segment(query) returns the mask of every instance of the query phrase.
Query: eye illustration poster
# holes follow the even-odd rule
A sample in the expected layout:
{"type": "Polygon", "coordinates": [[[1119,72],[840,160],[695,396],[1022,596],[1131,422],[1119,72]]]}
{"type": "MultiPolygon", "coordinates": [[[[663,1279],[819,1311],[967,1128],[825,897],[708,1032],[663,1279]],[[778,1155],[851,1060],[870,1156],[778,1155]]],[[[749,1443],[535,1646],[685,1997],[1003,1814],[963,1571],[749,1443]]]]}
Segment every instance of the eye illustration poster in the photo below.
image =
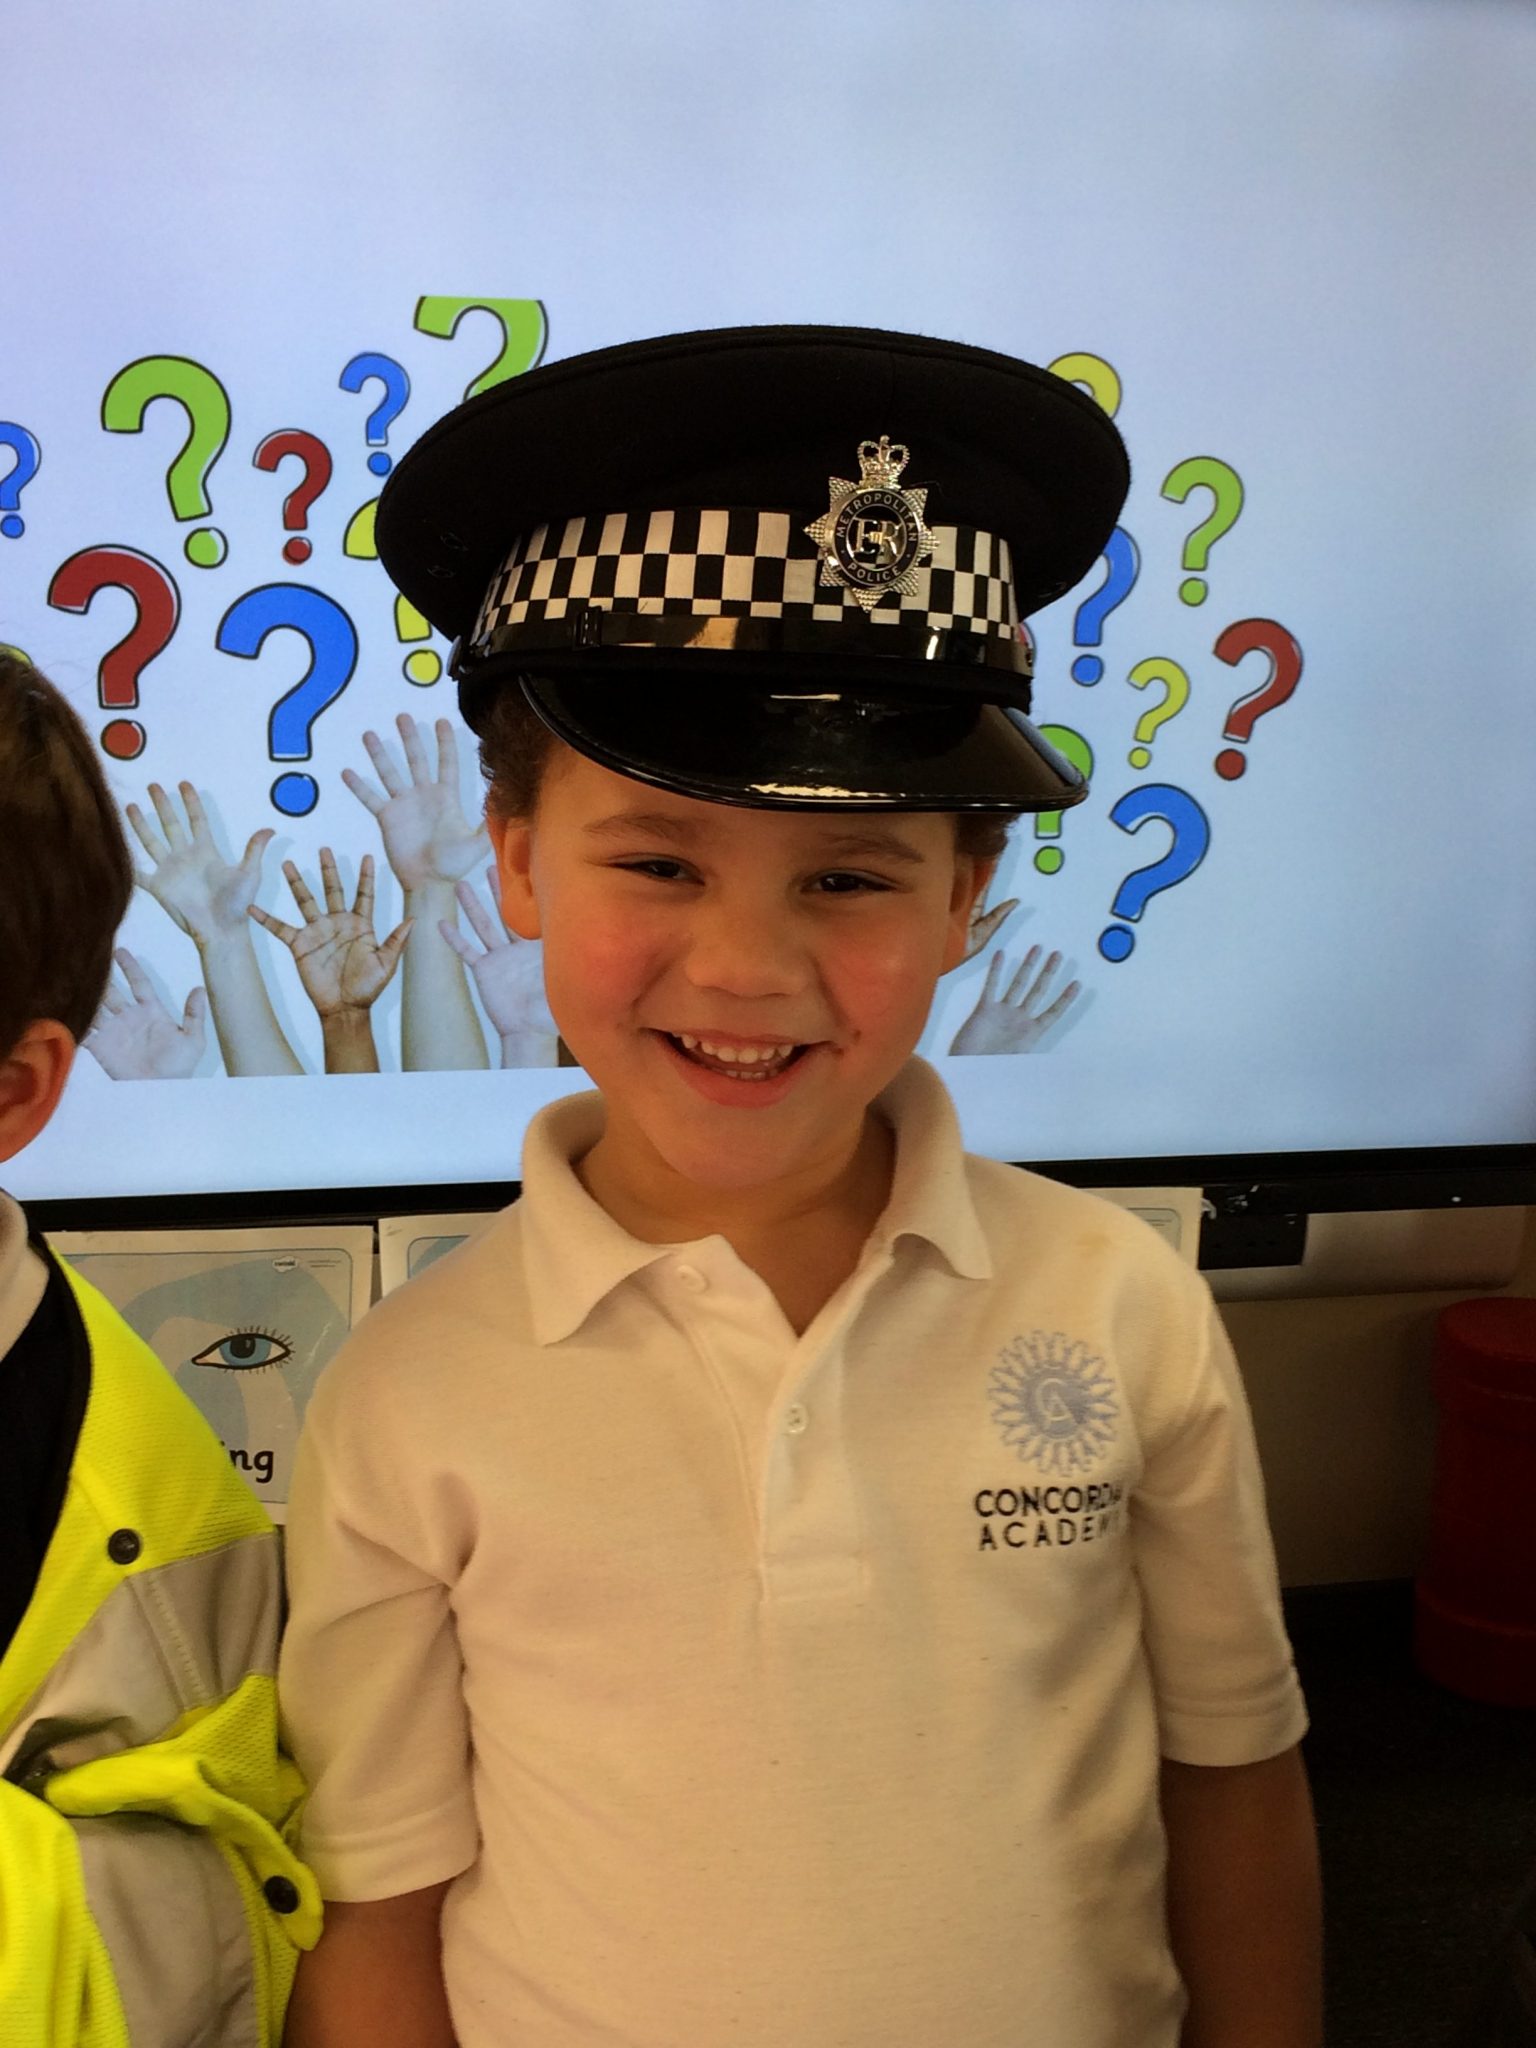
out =
{"type": "Polygon", "coordinates": [[[366,1225],[309,1230],[292,1228],[124,1233],[66,1232],[52,1234],[50,1244],[116,1307],[209,1421],[239,1472],[276,1520],[282,1522],[303,1411],[320,1372],[370,1305],[372,1290],[372,1229],[366,1225]]]}

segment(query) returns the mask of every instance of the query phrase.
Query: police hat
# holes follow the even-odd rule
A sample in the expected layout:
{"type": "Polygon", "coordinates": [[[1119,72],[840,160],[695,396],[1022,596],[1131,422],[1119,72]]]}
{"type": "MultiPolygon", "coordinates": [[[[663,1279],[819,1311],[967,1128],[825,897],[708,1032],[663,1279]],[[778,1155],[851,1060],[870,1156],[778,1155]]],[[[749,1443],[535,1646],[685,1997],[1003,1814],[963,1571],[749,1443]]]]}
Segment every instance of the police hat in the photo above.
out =
{"type": "Polygon", "coordinates": [[[1118,432],[1098,405],[1061,377],[986,349],[882,330],[782,326],[695,332],[607,348],[537,368],[468,400],[428,430],[401,461],[379,498],[378,553],[398,589],[455,644],[450,661],[466,722],[477,730],[496,692],[520,684],[543,721],[575,749],[624,774],[700,798],[761,808],[1060,809],[1087,794],[1081,776],[1029,724],[1032,647],[1020,621],[1073,587],[1100,556],[1126,495],[1130,472],[1118,432]]]}

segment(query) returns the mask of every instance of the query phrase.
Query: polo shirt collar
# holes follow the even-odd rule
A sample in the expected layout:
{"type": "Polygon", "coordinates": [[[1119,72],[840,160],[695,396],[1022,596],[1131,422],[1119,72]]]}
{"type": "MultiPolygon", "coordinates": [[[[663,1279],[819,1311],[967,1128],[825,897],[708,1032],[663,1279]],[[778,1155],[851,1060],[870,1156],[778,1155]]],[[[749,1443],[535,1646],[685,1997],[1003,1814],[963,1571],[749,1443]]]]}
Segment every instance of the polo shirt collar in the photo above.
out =
{"type": "MultiPolygon", "coordinates": [[[[638,1240],[615,1221],[583,1187],[571,1162],[589,1151],[604,1130],[604,1109],[600,1093],[586,1090],[546,1105],[530,1122],[523,1146],[523,1199],[519,1204],[532,1330],[539,1344],[553,1344],[574,1333],[603,1298],[638,1272],[674,1254],[677,1246],[638,1240]]],[[[931,1066],[914,1056],[874,1103],[896,1132],[896,1157],[890,1198],[872,1233],[871,1247],[892,1247],[905,1236],[932,1244],[958,1276],[986,1280],[993,1272],[989,1249],[970,1194],[958,1120],[945,1086],[931,1066]]]]}
{"type": "Polygon", "coordinates": [[[985,1281],[994,1277],[989,1247],[972,1199],[957,1114],[945,1084],[927,1061],[913,1056],[874,1104],[893,1126],[898,1144],[889,1203],[872,1232],[875,1241],[893,1245],[905,1235],[925,1240],[935,1248],[958,1276],[985,1281]]]}
{"type": "Polygon", "coordinates": [[[530,1122],[523,1145],[521,1218],[526,1276],[533,1332],[539,1344],[552,1344],[572,1334],[605,1296],[630,1276],[670,1255],[674,1247],[640,1241],[619,1225],[583,1187],[571,1163],[595,1145],[606,1121],[602,1097],[597,1091],[582,1091],[544,1106],[530,1122]]]}

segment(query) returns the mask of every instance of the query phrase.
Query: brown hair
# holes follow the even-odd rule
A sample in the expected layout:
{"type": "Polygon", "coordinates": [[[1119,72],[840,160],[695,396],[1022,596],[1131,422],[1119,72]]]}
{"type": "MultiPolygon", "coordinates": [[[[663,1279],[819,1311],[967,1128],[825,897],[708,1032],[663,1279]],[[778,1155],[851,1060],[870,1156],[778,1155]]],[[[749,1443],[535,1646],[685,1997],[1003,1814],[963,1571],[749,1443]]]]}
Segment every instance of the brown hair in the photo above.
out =
{"type": "MultiPolygon", "coordinates": [[[[513,686],[499,690],[488,709],[480,729],[480,766],[488,787],[487,806],[494,816],[509,819],[531,819],[557,738],[536,712],[521,688],[513,686]]],[[[956,851],[980,859],[996,859],[1005,850],[1010,829],[1019,813],[955,812],[956,851]]]]}
{"type": "Polygon", "coordinates": [[[90,1028],[110,974],[113,942],[131,896],[134,876],[121,824],[88,733],[61,694],[28,662],[0,652],[0,1055],[12,1050],[29,1024],[46,1019],[64,1024],[78,1042],[90,1028]]]}

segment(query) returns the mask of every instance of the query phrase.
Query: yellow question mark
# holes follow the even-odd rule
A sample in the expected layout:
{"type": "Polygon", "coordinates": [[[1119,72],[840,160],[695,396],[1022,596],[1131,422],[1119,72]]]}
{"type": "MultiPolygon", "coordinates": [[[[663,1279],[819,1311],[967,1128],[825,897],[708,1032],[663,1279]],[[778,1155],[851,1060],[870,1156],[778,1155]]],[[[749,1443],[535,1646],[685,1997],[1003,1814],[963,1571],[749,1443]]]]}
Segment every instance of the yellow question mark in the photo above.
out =
{"type": "Polygon", "coordinates": [[[1114,417],[1118,409],[1122,393],[1121,381],[1115,369],[1102,359],[1091,354],[1078,352],[1060,356],[1047,366],[1049,371],[1068,381],[1086,386],[1091,396],[1110,417],[1114,417]]]}
{"type": "Polygon", "coordinates": [[[345,556],[358,559],[378,560],[375,527],[378,498],[365,502],[352,516],[345,531],[343,547],[345,556]]]}
{"type": "Polygon", "coordinates": [[[1178,714],[1188,701],[1190,686],[1187,674],[1177,663],[1164,658],[1152,657],[1140,662],[1130,670],[1128,680],[1139,689],[1145,689],[1155,682],[1164,682],[1168,693],[1137,720],[1133,736],[1139,744],[1133,747],[1128,758],[1134,768],[1143,769],[1151,763],[1150,747],[1159,728],[1178,714]]]}

